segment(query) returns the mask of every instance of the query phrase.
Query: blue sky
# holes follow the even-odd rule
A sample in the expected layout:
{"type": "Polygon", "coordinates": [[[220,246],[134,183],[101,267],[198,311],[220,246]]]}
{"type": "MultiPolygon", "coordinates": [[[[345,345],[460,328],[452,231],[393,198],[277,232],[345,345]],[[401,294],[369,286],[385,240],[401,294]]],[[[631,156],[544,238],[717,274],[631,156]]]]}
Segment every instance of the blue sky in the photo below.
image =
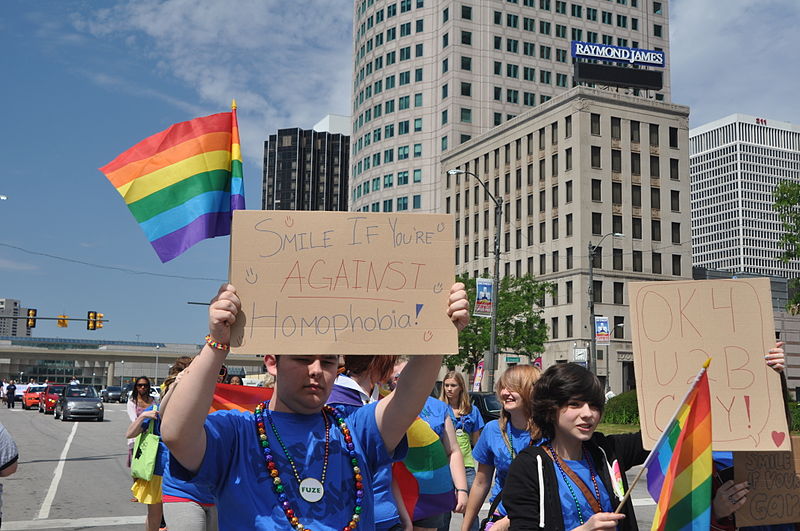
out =
{"type": "MultiPolygon", "coordinates": [[[[136,0],[112,2],[4,0],[0,5],[0,99],[3,103],[0,131],[0,194],[8,197],[0,202],[0,297],[17,298],[43,316],[67,315],[84,318],[88,309],[103,312],[110,321],[102,331],[88,332],[82,322],[60,330],[54,323],[40,322],[34,336],[199,342],[206,333],[206,309],[186,301],[207,301],[227,275],[228,238],[202,242],[172,262],[162,265],[117,193],[97,169],[140,140],[176,122],[227,110],[232,97],[238,100],[248,207],[260,207],[263,140],[279,127],[309,127],[327,113],[350,114],[351,1],[336,0],[310,2],[178,0],[136,0]]],[[[800,124],[800,109],[795,95],[800,85],[800,61],[794,51],[796,27],[800,26],[800,4],[795,0],[678,0],[671,2],[671,54],[673,101],[692,106],[692,126],[738,112],[800,124]]]]}

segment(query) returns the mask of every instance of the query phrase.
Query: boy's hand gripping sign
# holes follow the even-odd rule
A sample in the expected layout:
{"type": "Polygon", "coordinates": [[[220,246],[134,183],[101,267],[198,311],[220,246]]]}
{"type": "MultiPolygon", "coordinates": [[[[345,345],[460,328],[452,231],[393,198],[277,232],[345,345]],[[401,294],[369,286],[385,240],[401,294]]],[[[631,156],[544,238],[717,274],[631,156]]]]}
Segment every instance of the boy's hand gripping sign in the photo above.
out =
{"type": "Polygon", "coordinates": [[[285,211],[238,211],[234,212],[231,237],[230,278],[243,304],[232,330],[231,345],[234,353],[273,354],[453,354],[458,350],[456,329],[446,314],[450,289],[455,277],[453,258],[454,245],[452,215],[285,211]]]}

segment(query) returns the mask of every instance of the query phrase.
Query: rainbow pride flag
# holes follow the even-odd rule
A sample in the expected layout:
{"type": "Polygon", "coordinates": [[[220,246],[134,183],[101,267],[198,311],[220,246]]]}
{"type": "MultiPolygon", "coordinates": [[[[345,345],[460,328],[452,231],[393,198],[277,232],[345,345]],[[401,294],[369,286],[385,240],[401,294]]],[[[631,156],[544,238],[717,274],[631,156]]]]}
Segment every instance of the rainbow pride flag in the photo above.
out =
{"type": "Polygon", "coordinates": [[[712,430],[710,398],[707,371],[710,358],[699,373],[678,411],[651,452],[643,466],[647,469],[648,489],[657,506],[651,529],[660,531],[701,530],[707,531],[710,527],[712,492],[712,430]]]}
{"type": "Polygon", "coordinates": [[[271,399],[274,390],[270,388],[224,384],[216,384],[212,401],[209,413],[224,410],[254,411],[256,406],[260,403],[271,399]]]}
{"type": "Polygon", "coordinates": [[[405,460],[394,463],[392,468],[393,478],[399,485],[404,504],[413,521],[451,511],[455,506],[454,488],[449,467],[449,460],[440,438],[427,422],[418,417],[407,430],[408,452],[405,460]]]}
{"type": "Polygon", "coordinates": [[[241,151],[235,101],[231,112],[221,113],[176,124],[138,143],[121,154],[100,169],[120,194],[161,260],[166,262],[176,257],[201,240],[230,234],[232,210],[245,208],[241,151]]]}

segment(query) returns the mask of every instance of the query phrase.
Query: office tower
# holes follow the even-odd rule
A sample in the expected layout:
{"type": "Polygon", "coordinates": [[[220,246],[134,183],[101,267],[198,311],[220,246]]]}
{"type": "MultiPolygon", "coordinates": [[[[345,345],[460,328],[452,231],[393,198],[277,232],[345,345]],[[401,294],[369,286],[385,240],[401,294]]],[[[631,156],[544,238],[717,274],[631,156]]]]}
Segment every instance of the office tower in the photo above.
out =
{"type": "MultiPolygon", "coordinates": [[[[550,337],[541,360],[544,367],[560,361],[581,361],[576,354],[585,353],[594,332],[589,313],[590,254],[592,258],[592,289],[595,315],[608,317],[612,344],[597,347],[597,372],[601,379],[610,374],[611,389],[618,393],[635,385],[627,283],[631,281],[682,280],[691,278],[691,261],[688,159],[688,107],[613,93],[594,88],[576,87],[449,151],[441,161],[444,171],[453,169],[470,173],[443,177],[444,212],[454,215],[457,273],[490,277],[494,268],[495,204],[476,180],[474,174],[488,185],[490,193],[502,202],[500,276],[533,274],[538,280],[554,283],[554,292],[544,300],[544,316],[550,337]]],[[[503,368],[503,354],[497,367],[503,368]]]]}
{"type": "MultiPolygon", "coordinates": [[[[350,211],[379,211],[441,212],[442,206],[438,188],[443,175],[439,161],[448,151],[571,88],[574,84],[570,47],[573,40],[657,50],[668,50],[668,3],[639,0],[596,0],[577,2],[554,0],[488,0],[476,3],[447,0],[359,0],[354,3],[354,59],[352,97],[352,146],[350,211]]],[[[664,89],[658,93],[628,89],[617,92],[638,94],[645,99],[670,101],[669,64],[667,57],[664,89]]]]}
{"type": "Polygon", "coordinates": [[[778,243],[783,228],[773,207],[773,191],[780,182],[787,180],[800,182],[800,126],[741,114],[734,114],[692,129],[690,133],[690,158],[693,264],[702,268],[792,278],[796,278],[800,272],[800,259],[785,263],[779,260],[782,253],[778,243]]]}
{"type": "Polygon", "coordinates": [[[3,318],[4,316],[11,317],[17,317],[26,315],[28,309],[20,307],[20,300],[4,298],[0,300],[0,336],[25,337],[31,335],[31,330],[27,328],[25,319],[17,319],[3,318]]]}
{"type": "Polygon", "coordinates": [[[313,210],[346,211],[348,207],[348,175],[350,140],[349,133],[349,117],[328,115],[310,130],[298,128],[280,129],[265,142],[262,194],[262,210],[313,210]]]}

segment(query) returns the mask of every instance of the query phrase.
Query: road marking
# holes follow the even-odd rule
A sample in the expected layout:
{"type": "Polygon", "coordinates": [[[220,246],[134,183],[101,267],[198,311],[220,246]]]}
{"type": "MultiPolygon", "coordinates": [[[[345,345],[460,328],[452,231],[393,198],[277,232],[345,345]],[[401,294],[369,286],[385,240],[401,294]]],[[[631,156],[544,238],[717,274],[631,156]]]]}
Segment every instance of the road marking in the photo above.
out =
{"type": "Polygon", "coordinates": [[[633,502],[633,506],[655,506],[656,502],[650,498],[637,498],[632,500],[633,502]]]}
{"type": "MultiPolygon", "coordinates": [[[[65,461],[70,447],[78,426],[78,422],[73,422],[73,427],[60,456],[59,461],[55,469],[53,478],[46,496],[40,509],[37,519],[47,519],[62,475],[65,461]]],[[[33,528],[24,528],[27,529],[35,529],[33,528]]]]}
{"type": "Polygon", "coordinates": [[[15,531],[56,529],[87,528],[123,525],[136,525],[145,523],[145,516],[127,516],[125,517],[103,517],[71,519],[36,520],[26,521],[17,521],[3,522],[3,531],[15,531]]]}

